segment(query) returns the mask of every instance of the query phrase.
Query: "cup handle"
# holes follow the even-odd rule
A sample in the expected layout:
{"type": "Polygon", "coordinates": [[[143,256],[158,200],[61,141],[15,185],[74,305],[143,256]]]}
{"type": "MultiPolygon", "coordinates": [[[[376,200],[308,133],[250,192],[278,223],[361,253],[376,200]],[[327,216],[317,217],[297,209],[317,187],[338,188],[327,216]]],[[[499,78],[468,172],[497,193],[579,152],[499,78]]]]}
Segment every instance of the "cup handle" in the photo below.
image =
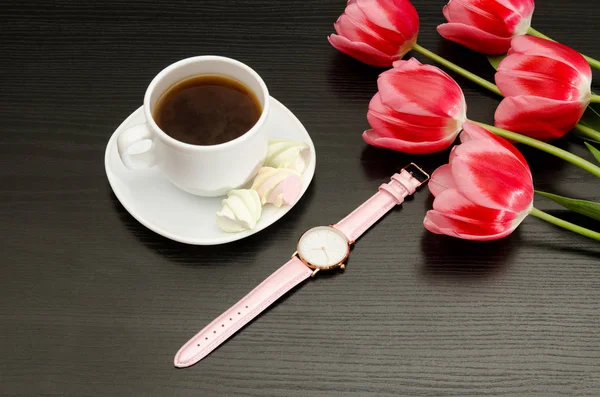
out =
{"type": "Polygon", "coordinates": [[[153,135],[146,124],[145,123],[139,124],[123,131],[119,136],[117,141],[118,153],[124,165],[131,170],[139,170],[153,167],[157,163],[154,148],[153,135]],[[144,140],[149,140],[153,142],[150,148],[144,152],[132,154],[128,151],[133,145],[144,140]]]}

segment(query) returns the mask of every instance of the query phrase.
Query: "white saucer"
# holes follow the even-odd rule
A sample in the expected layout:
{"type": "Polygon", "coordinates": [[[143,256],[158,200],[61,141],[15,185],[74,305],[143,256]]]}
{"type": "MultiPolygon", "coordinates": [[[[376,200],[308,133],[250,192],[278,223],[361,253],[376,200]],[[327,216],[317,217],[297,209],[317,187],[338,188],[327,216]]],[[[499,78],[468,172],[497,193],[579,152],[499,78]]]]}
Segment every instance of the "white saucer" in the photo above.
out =
{"type": "MultiPolygon", "coordinates": [[[[180,190],[168,181],[157,167],[148,170],[130,171],[123,165],[117,152],[116,143],[117,136],[122,130],[145,121],[141,106],[127,118],[117,129],[109,140],[105,154],[105,169],[110,185],[116,196],[128,212],[143,225],[157,233],[170,239],[184,243],[199,245],[213,245],[226,243],[242,239],[260,231],[274,223],[286,214],[293,206],[279,208],[269,205],[264,206],[261,218],[254,229],[238,233],[225,233],[216,226],[216,213],[220,208],[223,197],[208,198],[191,195],[180,190]]],[[[270,138],[285,138],[305,142],[310,146],[310,160],[303,175],[303,187],[299,200],[306,191],[314,175],[316,160],[315,150],[312,140],[304,127],[291,111],[275,99],[271,97],[271,113],[265,125],[270,138]]]]}

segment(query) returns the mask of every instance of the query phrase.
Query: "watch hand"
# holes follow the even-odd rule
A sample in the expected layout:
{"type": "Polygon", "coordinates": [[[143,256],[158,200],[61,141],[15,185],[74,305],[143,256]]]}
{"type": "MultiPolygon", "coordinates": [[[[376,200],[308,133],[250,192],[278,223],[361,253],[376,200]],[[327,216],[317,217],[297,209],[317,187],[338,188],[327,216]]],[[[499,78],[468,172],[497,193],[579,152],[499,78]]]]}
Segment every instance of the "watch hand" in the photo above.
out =
{"type": "Polygon", "coordinates": [[[324,247],[321,248],[321,249],[323,252],[325,256],[328,263],[330,262],[329,258],[324,247]]]}

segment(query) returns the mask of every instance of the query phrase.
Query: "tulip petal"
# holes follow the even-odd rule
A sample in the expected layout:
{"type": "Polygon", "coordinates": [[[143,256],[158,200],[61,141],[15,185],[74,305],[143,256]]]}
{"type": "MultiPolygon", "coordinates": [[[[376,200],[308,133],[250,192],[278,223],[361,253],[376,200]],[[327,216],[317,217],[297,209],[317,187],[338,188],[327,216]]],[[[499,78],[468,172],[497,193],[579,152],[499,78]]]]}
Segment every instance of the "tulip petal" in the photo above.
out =
{"type": "Polygon", "coordinates": [[[591,68],[583,56],[576,51],[565,45],[541,38],[529,36],[520,36],[514,38],[511,43],[511,53],[519,53],[531,56],[538,56],[556,59],[565,63],[577,70],[591,83],[592,75],[591,68]]]}
{"type": "Polygon", "coordinates": [[[496,1],[491,2],[489,1],[485,4],[472,4],[473,2],[458,0],[451,0],[443,9],[443,13],[446,19],[452,23],[459,23],[471,26],[497,36],[504,37],[513,37],[514,27],[519,23],[522,18],[511,9],[496,1]]]}
{"type": "Polygon", "coordinates": [[[530,18],[534,11],[535,6],[534,4],[534,0],[492,0],[495,2],[499,3],[508,8],[512,10],[524,18],[530,18]]]}
{"type": "Polygon", "coordinates": [[[475,27],[460,23],[448,23],[437,26],[438,33],[447,39],[462,45],[475,51],[486,54],[502,54],[507,52],[510,47],[511,38],[498,36],[484,31],[475,27]]]}
{"type": "Polygon", "coordinates": [[[433,142],[425,142],[427,141],[415,142],[405,141],[400,139],[380,136],[375,130],[371,129],[365,131],[363,134],[363,138],[365,142],[373,146],[412,154],[426,154],[438,152],[448,148],[453,143],[454,139],[451,137],[441,140],[433,142]]]}
{"type": "Polygon", "coordinates": [[[421,65],[415,68],[417,61],[412,59],[408,61],[399,61],[394,63],[395,67],[381,74],[378,79],[378,86],[382,101],[385,105],[394,109],[399,112],[425,116],[438,116],[455,118],[462,121],[466,118],[466,102],[462,90],[454,80],[440,69],[430,65],[421,65]]]}
{"type": "Polygon", "coordinates": [[[548,98],[528,96],[515,96],[503,99],[495,113],[495,126],[545,141],[549,141],[562,137],[578,123],[588,104],[577,101],[560,101],[548,98]]]}
{"type": "Polygon", "coordinates": [[[451,167],[449,164],[445,164],[436,169],[431,176],[428,185],[428,187],[433,196],[436,197],[445,190],[450,189],[455,189],[456,185],[454,179],[452,175],[451,167]]]}
{"type": "Polygon", "coordinates": [[[529,209],[533,201],[533,186],[530,171],[510,150],[492,140],[487,139],[469,140],[454,148],[450,162],[454,179],[457,187],[461,194],[476,204],[493,209],[504,210],[520,213],[529,209]]]}
{"type": "Polygon", "coordinates": [[[444,128],[448,126],[448,117],[434,116],[427,116],[417,115],[410,113],[406,113],[395,110],[384,104],[379,93],[376,93],[370,102],[368,109],[379,116],[386,119],[399,119],[413,126],[421,126],[434,129],[444,128]]]}
{"type": "Polygon", "coordinates": [[[355,3],[372,23],[380,27],[391,31],[395,31],[401,34],[405,40],[410,40],[416,37],[419,27],[419,21],[417,12],[413,5],[407,0],[397,0],[393,1],[385,0],[356,0],[355,3]]]}
{"type": "Polygon", "coordinates": [[[468,121],[463,124],[463,130],[460,134],[460,139],[462,143],[464,143],[470,140],[479,139],[489,139],[495,141],[495,142],[511,152],[527,169],[531,176],[531,173],[527,162],[525,158],[519,150],[515,146],[505,139],[498,136],[492,133],[483,127],[472,122],[468,121]]]}
{"type": "Polygon", "coordinates": [[[411,142],[436,141],[449,139],[454,140],[462,128],[456,122],[452,125],[437,128],[433,128],[424,126],[413,125],[401,119],[391,119],[370,110],[367,114],[367,119],[371,127],[376,130],[379,136],[383,137],[387,137],[405,140],[411,142]]]}
{"type": "Polygon", "coordinates": [[[334,25],[336,32],[341,36],[352,42],[357,42],[364,43],[392,57],[394,57],[399,51],[398,45],[391,41],[388,41],[383,38],[376,32],[368,27],[368,25],[362,24],[350,17],[345,12],[337,21],[334,25]]]}
{"type": "Polygon", "coordinates": [[[434,210],[428,211],[424,220],[424,227],[431,232],[438,234],[442,234],[463,239],[479,241],[486,241],[499,239],[510,235],[517,227],[519,223],[511,222],[497,224],[497,223],[468,222],[463,220],[457,219],[434,210]]]}
{"type": "Polygon", "coordinates": [[[349,18],[357,25],[361,26],[362,29],[368,31],[371,35],[391,44],[396,48],[396,52],[407,40],[402,33],[394,30],[391,30],[381,27],[369,20],[365,14],[354,1],[349,3],[341,17],[349,18]]]}
{"type": "Polygon", "coordinates": [[[362,62],[373,66],[382,67],[388,67],[392,65],[394,59],[388,55],[364,43],[358,42],[352,42],[344,37],[333,34],[327,38],[331,45],[340,51],[362,62]]]}
{"type": "Polygon", "coordinates": [[[490,139],[493,135],[492,133],[483,127],[470,121],[468,121],[463,124],[463,131],[460,135],[461,143],[464,143],[472,140],[483,139],[490,139]]]}
{"type": "Polygon", "coordinates": [[[551,58],[513,53],[505,58],[499,65],[495,80],[500,90],[505,96],[532,95],[567,101],[585,99],[589,98],[590,92],[590,82],[576,69],[562,61],[551,58]]]}
{"type": "Polygon", "coordinates": [[[461,127],[460,123],[451,118],[417,116],[410,114],[397,112],[383,104],[379,93],[374,96],[369,105],[369,110],[367,114],[368,121],[372,128],[377,131],[379,137],[387,137],[400,139],[413,142],[446,140],[445,139],[450,137],[454,140],[460,131],[461,127]]]}
{"type": "Polygon", "coordinates": [[[435,198],[433,205],[433,209],[449,216],[451,215],[455,217],[471,221],[476,221],[486,223],[504,223],[513,221],[519,217],[519,213],[507,210],[499,210],[478,205],[470,201],[455,189],[446,189],[435,198]]]}
{"type": "Polygon", "coordinates": [[[418,71],[423,65],[416,58],[412,57],[407,60],[398,60],[394,61],[393,66],[396,70],[402,70],[406,72],[406,71],[413,70],[418,71]]]}

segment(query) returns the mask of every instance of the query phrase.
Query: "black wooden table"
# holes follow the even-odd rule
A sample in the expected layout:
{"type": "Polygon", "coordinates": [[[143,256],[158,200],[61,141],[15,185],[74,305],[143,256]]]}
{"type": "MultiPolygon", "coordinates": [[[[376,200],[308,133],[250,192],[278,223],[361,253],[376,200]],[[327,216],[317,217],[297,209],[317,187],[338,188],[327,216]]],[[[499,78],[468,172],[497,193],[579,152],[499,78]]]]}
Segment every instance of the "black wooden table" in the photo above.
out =
{"type": "MultiPolygon", "coordinates": [[[[365,66],[335,51],[325,39],[345,4],[344,0],[65,1],[2,1],[0,5],[0,254],[0,394],[4,396],[428,396],[600,396],[600,245],[528,217],[515,234],[494,243],[472,243],[430,234],[421,225],[432,198],[426,189],[382,220],[355,245],[347,272],[314,279],[287,296],[199,364],[183,371],[173,368],[173,355],[184,341],[239,299],[289,258],[301,233],[309,227],[337,221],[372,194],[380,184],[407,162],[414,161],[431,171],[448,160],[448,151],[433,156],[413,156],[367,147],[360,135],[368,126],[365,115],[381,69],[365,66]],[[112,193],[104,171],[104,152],[108,139],[121,121],[140,105],[147,83],[165,66],[182,58],[202,54],[227,55],[250,65],[264,77],[272,95],[289,107],[307,127],[319,153],[316,175],[305,197],[284,219],[250,238],[225,246],[199,247],[174,243],[144,228],[128,214],[112,193]]],[[[597,40],[600,7],[595,0],[539,0],[533,26],[591,56],[600,57],[597,40]]],[[[586,173],[553,158],[525,149],[538,189],[600,201],[600,183],[586,173]]],[[[484,57],[441,39],[434,29],[442,20],[442,0],[414,0],[422,21],[419,43],[486,77],[494,76],[484,57]]],[[[456,78],[464,88],[471,118],[491,122],[498,99],[463,79],[456,78]]],[[[599,230],[599,224],[562,212],[545,199],[537,199],[536,206],[599,230]]],[[[584,146],[574,139],[563,139],[557,144],[589,158],[584,146]]]]}

